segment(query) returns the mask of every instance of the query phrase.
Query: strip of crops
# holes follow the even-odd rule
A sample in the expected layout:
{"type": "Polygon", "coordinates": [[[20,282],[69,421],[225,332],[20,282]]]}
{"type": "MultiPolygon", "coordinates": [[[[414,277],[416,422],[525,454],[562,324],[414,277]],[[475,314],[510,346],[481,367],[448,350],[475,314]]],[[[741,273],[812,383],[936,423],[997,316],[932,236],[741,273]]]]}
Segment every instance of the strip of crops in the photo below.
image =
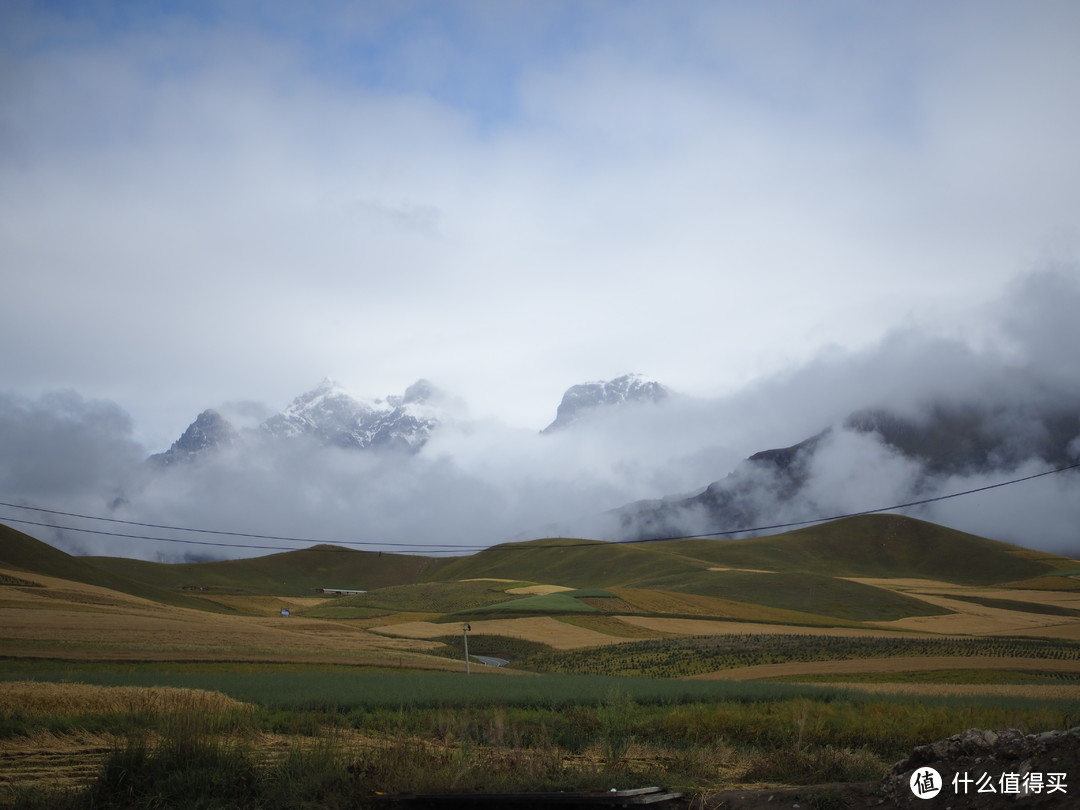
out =
{"type": "Polygon", "coordinates": [[[66,681],[109,686],[167,686],[218,691],[238,700],[290,711],[327,711],[336,712],[375,708],[426,708],[497,705],[551,709],[575,705],[600,704],[616,691],[641,704],[672,704],[726,700],[771,701],[803,696],[828,696],[819,688],[764,683],[732,684],[716,682],[689,682],[575,675],[503,676],[489,674],[374,672],[345,667],[309,667],[206,663],[181,665],[149,663],[130,665],[82,663],[37,663],[32,673],[12,661],[1,661],[0,680],[66,681]]]}
{"type": "Polygon", "coordinates": [[[722,635],[629,642],[601,647],[566,651],[538,652],[513,665],[546,672],[677,678],[728,669],[766,664],[919,656],[924,657],[959,656],[1077,661],[1080,668],[1080,644],[1021,638],[929,638],[925,639],[810,635],[727,634],[722,635]]]}

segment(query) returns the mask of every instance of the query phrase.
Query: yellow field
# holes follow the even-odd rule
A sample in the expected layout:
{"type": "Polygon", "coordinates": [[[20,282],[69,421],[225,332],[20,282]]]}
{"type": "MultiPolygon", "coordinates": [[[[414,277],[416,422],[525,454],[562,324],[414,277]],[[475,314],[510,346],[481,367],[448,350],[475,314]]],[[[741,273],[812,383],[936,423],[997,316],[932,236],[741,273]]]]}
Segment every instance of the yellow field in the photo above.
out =
{"type": "Polygon", "coordinates": [[[509,589],[505,592],[508,594],[521,595],[542,595],[575,590],[572,588],[564,586],[545,584],[532,585],[509,589]]]}
{"type": "MultiPolygon", "coordinates": [[[[162,715],[193,711],[205,716],[230,711],[250,711],[253,707],[217,692],[167,687],[109,687],[67,683],[27,682],[6,682],[0,690],[0,716],[17,712],[23,715],[69,715],[112,713],[162,715]]],[[[86,783],[98,774],[102,758],[117,745],[115,736],[79,732],[67,734],[42,732],[29,736],[17,736],[0,739],[0,786],[28,786],[46,782],[55,786],[75,786],[86,783]]]]}
{"type": "Polygon", "coordinates": [[[247,615],[278,616],[283,608],[295,612],[308,608],[316,607],[332,600],[334,597],[289,597],[267,596],[210,596],[202,595],[206,600],[247,615]]]}
{"type": "Polygon", "coordinates": [[[439,659],[421,653],[437,645],[421,640],[390,638],[372,633],[352,623],[295,617],[223,615],[157,603],[96,586],[36,575],[34,579],[45,587],[28,589],[0,584],[0,645],[7,654],[31,657],[157,659],[181,657],[203,660],[248,658],[252,660],[331,660],[355,663],[371,659],[404,661],[440,668],[446,665],[439,659]]]}
{"type": "Polygon", "coordinates": [[[0,715],[17,712],[34,715],[124,712],[146,712],[161,714],[192,709],[206,713],[245,709],[249,706],[218,692],[168,687],[110,687],[81,684],[26,681],[5,682],[0,693],[0,715]]]}
{"type": "Polygon", "coordinates": [[[875,623],[883,628],[953,635],[1015,635],[1080,639],[1080,617],[1064,617],[982,605],[950,597],[965,596],[1010,600],[1054,607],[1080,609],[1080,593],[993,587],[965,586],[931,580],[907,579],[851,578],[857,582],[896,591],[954,611],[951,615],[911,617],[895,621],[875,623]]]}

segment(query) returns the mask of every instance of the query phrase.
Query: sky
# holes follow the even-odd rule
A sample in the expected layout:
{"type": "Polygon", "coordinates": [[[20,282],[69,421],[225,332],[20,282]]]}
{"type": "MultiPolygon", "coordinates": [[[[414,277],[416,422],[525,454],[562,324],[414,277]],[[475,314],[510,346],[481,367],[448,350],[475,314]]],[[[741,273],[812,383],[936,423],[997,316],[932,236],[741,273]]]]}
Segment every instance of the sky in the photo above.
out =
{"type": "MultiPolygon", "coordinates": [[[[803,389],[788,412],[760,395],[843,367],[846,391],[858,391],[856,368],[873,377],[904,337],[921,348],[903,383],[922,381],[935,346],[948,345],[965,358],[1035,361],[1050,374],[1071,317],[1080,242],[1079,6],[1061,2],[552,2],[8,2],[0,6],[0,392],[46,414],[75,410],[108,429],[131,458],[164,450],[205,407],[272,413],[329,375],[363,397],[398,394],[421,376],[464,400],[474,418],[530,434],[547,425],[568,386],[640,371],[685,394],[761,420],[710,444],[673,437],[662,466],[652,449],[625,463],[617,496],[654,497],[706,483],[741,453],[805,438],[801,431],[859,404],[803,389]]],[[[62,473],[51,467],[39,472],[46,493],[62,473]]]]}

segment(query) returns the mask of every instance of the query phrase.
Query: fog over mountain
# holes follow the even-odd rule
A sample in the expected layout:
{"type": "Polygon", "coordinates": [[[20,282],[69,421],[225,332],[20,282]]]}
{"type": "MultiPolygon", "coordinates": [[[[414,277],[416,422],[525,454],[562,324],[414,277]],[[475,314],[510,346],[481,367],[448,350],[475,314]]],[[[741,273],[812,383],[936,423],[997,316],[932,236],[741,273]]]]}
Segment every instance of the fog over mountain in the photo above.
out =
{"type": "MultiPolygon", "coordinates": [[[[130,521],[416,550],[466,549],[557,532],[608,538],[735,529],[886,505],[1009,478],[1075,457],[1080,171],[1078,94],[1080,5],[1066,0],[815,4],[623,0],[524,2],[420,0],[398,3],[185,3],[13,1],[0,8],[0,501],[130,521]]],[[[1043,548],[1076,546],[1075,474],[1064,474],[929,506],[918,515],[1043,548]]],[[[95,529],[103,535],[15,523],[66,548],[146,557],[254,554],[298,542],[185,533],[163,543],[167,530],[2,507],[0,518],[95,529]]]]}
{"type": "MultiPolygon", "coordinates": [[[[440,552],[553,534],[619,538],[722,531],[876,508],[995,483],[1080,461],[1080,325],[1080,281],[1073,270],[1060,268],[1027,276],[1007,288],[994,306],[977,313],[978,332],[956,333],[913,324],[862,350],[824,352],[813,361],[724,397],[708,399],[667,391],[660,397],[598,399],[559,430],[513,428],[493,419],[471,417],[468,407],[427,383],[365,403],[326,383],[282,409],[228,406],[192,415],[193,425],[170,450],[140,447],[121,405],[63,392],[32,399],[0,394],[0,490],[3,501],[134,521],[338,542],[371,541],[371,548],[440,552]],[[378,422],[387,437],[404,425],[413,432],[362,446],[306,422],[314,408],[343,426],[378,422]]],[[[917,508],[907,513],[1027,547],[1080,552],[1080,475],[1073,471],[917,508]]],[[[15,523],[16,527],[69,550],[156,559],[264,553],[259,548],[190,545],[89,534],[15,523]]],[[[295,543],[202,536],[89,521],[3,507],[2,518],[216,543],[293,547],[295,543]]],[[[553,416],[560,392],[551,392],[553,416]]]]}

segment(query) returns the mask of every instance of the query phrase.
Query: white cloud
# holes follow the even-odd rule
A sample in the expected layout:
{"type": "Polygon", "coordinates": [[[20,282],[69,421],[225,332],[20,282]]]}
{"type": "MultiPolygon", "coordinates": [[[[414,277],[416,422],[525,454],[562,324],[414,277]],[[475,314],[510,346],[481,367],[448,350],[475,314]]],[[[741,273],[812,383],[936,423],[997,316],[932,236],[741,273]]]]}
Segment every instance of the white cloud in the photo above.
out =
{"type": "MultiPolygon", "coordinates": [[[[1080,69],[1073,3],[1045,3],[1021,10],[1007,3],[807,6],[679,3],[515,4],[466,2],[372,7],[329,3],[310,11],[287,3],[225,8],[214,17],[105,3],[67,13],[8,3],[0,13],[0,263],[6,270],[0,329],[4,386],[28,397],[64,387],[123,403],[135,417],[134,439],[160,451],[204,408],[223,401],[260,400],[275,410],[328,374],[374,396],[428,376],[468,400],[474,412],[531,432],[549,422],[560,391],[577,382],[641,370],[695,396],[728,395],[721,406],[682,405],[693,441],[659,430],[671,442],[607,459],[613,438],[594,448],[613,497],[694,486],[698,472],[769,444],[798,441],[839,416],[852,400],[918,404],[918,394],[938,383],[967,391],[1004,355],[1042,358],[1059,388],[1074,378],[1072,310],[1053,281],[1018,288],[1006,349],[999,314],[985,314],[1004,283],[1060,245],[1062,267],[1074,261],[1080,161],[1070,139],[1080,117],[1071,82],[1080,69]]],[[[517,448],[525,463],[555,463],[550,446],[537,458],[529,440],[517,448]]],[[[565,448],[561,463],[581,464],[584,448],[565,448]]]]}

